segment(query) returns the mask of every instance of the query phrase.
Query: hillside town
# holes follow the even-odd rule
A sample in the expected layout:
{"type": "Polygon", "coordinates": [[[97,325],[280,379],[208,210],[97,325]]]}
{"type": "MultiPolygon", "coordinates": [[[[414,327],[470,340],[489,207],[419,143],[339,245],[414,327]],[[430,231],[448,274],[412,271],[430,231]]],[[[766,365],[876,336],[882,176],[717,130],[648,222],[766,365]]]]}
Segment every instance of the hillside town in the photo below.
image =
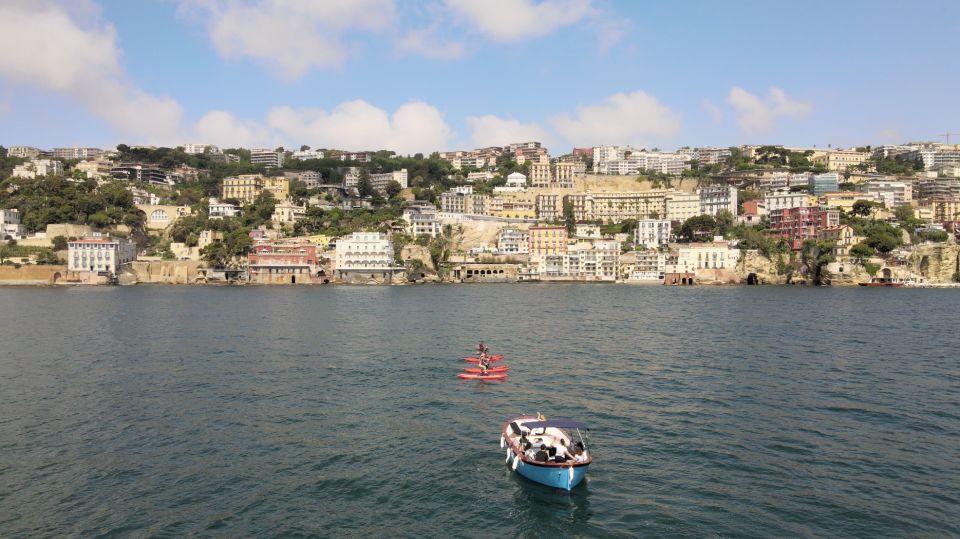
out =
{"type": "Polygon", "coordinates": [[[175,148],[119,145],[116,149],[0,147],[0,282],[38,284],[228,283],[233,284],[398,284],[420,282],[614,282],[676,285],[713,284],[772,284],[948,286],[960,282],[960,250],[956,239],[960,216],[960,145],[936,142],[845,148],[794,148],[775,145],[678,149],[674,152],[619,146],[580,147],[555,157],[538,141],[403,157],[390,151],[346,151],[326,149],[222,149],[212,144],[184,144],[175,148]]]}

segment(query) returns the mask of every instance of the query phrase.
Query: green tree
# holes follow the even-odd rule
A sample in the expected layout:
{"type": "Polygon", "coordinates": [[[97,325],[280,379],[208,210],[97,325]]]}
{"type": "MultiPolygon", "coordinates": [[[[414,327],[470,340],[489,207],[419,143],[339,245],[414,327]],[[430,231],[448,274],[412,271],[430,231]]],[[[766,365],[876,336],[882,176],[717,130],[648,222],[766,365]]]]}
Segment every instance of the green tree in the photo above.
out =
{"type": "Polygon", "coordinates": [[[902,204],[894,207],[894,215],[896,219],[900,222],[908,222],[914,218],[914,211],[912,207],[908,204],[902,204]]]}
{"type": "Polygon", "coordinates": [[[400,183],[394,180],[391,180],[386,183],[385,190],[388,198],[393,198],[400,194],[402,187],[400,183]]]}
{"type": "Polygon", "coordinates": [[[874,248],[864,243],[858,243],[850,248],[849,254],[861,263],[867,258],[873,256],[875,252],[874,248]]]}
{"type": "Polygon", "coordinates": [[[562,204],[563,204],[563,213],[566,229],[569,236],[572,236],[576,230],[576,222],[574,214],[574,210],[572,202],[568,198],[564,197],[562,204]]]}
{"type": "Polygon", "coordinates": [[[370,176],[369,172],[366,168],[362,168],[359,173],[359,177],[357,186],[358,196],[362,198],[366,198],[374,194],[374,190],[370,181],[370,176]]]}
{"type": "Polygon", "coordinates": [[[736,218],[729,210],[722,210],[717,213],[715,218],[716,226],[716,234],[726,236],[735,224],[736,218]]]}
{"type": "Polygon", "coordinates": [[[67,238],[61,235],[58,235],[52,239],[53,249],[57,251],[68,250],[68,242],[67,238]]]}
{"type": "Polygon", "coordinates": [[[873,210],[878,204],[874,202],[866,200],[858,200],[853,203],[851,210],[851,213],[857,216],[864,217],[868,217],[872,214],[873,210]]]}
{"type": "Polygon", "coordinates": [[[880,253],[888,253],[897,247],[900,243],[898,236],[890,232],[880,231],[867,237],[865,243],[880,253]]]}
{"type": "Polygon", "coordinates": [[[698,239],[706,239],[713,236],[717,227],[717,223],[713,216],[704,214],[692,217],[683,222],[679,230],[679,235],[689,241],[694,241],[698,239]]]}

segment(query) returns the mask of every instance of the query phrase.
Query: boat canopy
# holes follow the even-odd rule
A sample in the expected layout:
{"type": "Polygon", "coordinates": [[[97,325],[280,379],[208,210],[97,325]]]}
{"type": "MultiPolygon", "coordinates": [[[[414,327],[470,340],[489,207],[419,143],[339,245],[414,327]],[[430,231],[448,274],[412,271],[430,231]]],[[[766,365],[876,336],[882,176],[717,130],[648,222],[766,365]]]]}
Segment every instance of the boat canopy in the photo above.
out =
{"type": "Polygon", "coordinates": [[[576,421],[564,419],[558,419],[556,420],[536,421],[528,422],[524,422],[522,426],[532,429],[553,427],[554,428],[577,429],[589,429],[585,424],[576,421]]]}

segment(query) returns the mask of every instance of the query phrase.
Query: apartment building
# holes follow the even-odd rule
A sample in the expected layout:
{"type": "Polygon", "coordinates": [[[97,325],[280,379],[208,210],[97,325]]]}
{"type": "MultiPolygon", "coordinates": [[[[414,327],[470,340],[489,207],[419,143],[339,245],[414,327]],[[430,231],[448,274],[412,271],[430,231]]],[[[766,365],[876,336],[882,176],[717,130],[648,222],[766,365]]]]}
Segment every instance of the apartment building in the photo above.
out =
{"type": "Polygon", "coordinates": [[[168,185],[172,184],[167,172],[156,165],[137,163],[121,163],[114,166],[110,169],[110,174],[114,179],[123,180],[140,183],[146,183],[158,185],[168,185]]]}
{"type": "Polygon", "coordinates": [[[567,252],[567,232],[566,228],[562,226],[537,225],[531,226],[528,230],[528,252],[531,256],[550,255],[567,252]]]}
{"type": "Polygon", "coordinates": [[[278,239],[259,242],[254,245],[248,255],[247,273],[250,281],[260,283],[308,283],[312,281],[312,277],[319,273],[320,264],[315,244],[308,241],[295,241],[278,239]]]}
{"type": "Polygon", "coordinates": [[[78,148],[55,148],[51,151],[53,159],[72,160],[98,159],[105,152],[98,148],[78,148]]]}
{"type": "Polygon", "coordinates": [[[698,189],[698,194],[700,198],[700,213],[712,216],[716,216],[720,211],[728,211],[731,215],[736,216],[738,207],[737,198],[737,188],[733,186],[709,186],[698,189]]]}
{"type": "Polygon", "coordinates": [[[306,150],[301,150],[293,151],[291,155],[292,159],[300,161],[316,159],[325,159],[325,152],[322,150],[314,150],[308,149],[306,150]]]}
{"type": "Polygon", "coordinates": [[[364,282],[368,280],[381,281],[390,281],[395,270],[393,242],[388,237],[380,232],[356,232],[351,235],[337,239],[334,266],[334,273],[336,277],[345,281],[364,282]]]}
{"type": "Polygon", "coordinates": [[[391,181],[395,181],[399,184],[401,188],[408,188],[408,172],[405,168],[398,171],[372,174],[369,175],[370,183],[373,190],[381,194],[386,194],[386,190],[387,184],[391,181]]]}
{"type": "Polygon", "coordinates": [[[97,272],[107,273],[114,276],[120,273],[121,266],[136,259],[136,244],[125,238],[116,238],[109,236],[92,236],[73,240],[68,242],[68,271],[97,272]]]}
{"type": "Polygon", "coordinates": [[[877,180],[871,180],[861,186],[862,191],[869,194],[874,194],[882,200],[884,200],[888,208],[892,208],[900,205],[912,203],[913,197],[913,189],[912,184],[901,181],[877,180]]]}
{"type": "Polygon", "coordinates": [[[10,176],[17,178],[33,178],[45,176],[62,176],[64,171],[63,163],[57,160],[45,159],[31,159],[30,161],[14,167],[10,176]]]}
{"type": "Polygon", "coordinates": [[[641,192],[606,193],[577,193],[564,196],[564,202],[572,206],[575,221],[600,221],[606,223],[612,223],[621,222],[627,219],[643,219],[648,218],[652,215],[666,215],[666,196],[672,192],[663,190],[653,190],[641,192]]]}
{"type": "Polygon", "coordinates": [[[839,191],[839,174],[835,173],[830,173],[818,174],[811,176],[809,185],[811,194],[818,197],[823,194],[829,192],[835,192],[839,191]]]}
{"type": "Polygon", "coordinates": [[[861,164],[870,159],[871,155],[869,152],[861,152],[853,150],[833,150],[810,160],[815,164],[823,165],[829,171],[844,171],[852,166],[861,164]]]}
{"type": "Polygon", "coordinates": [[[543,221],[553,221],[558,220],[562,217],[563,207],[561,196],[557,194],[538,194],[536,197],[536,219],[543,221]]]}
{"type": "Polygon", "coordinates": [[[524,255],[529,253],[529,233],[525,230],[515,227],[504,227],[498,232],[497,239],[497,253],[508,255],[524,255]]]}
{"type": "Polygon", "coordinates": [[[404,209],[402,216],[406,224],[406,232],[414,237],[423,236],[434,237],[441,233],[441,224],[438,218],[436,208],[431,206],[414,206],[404,209]]]}
{"type": "Polygon", "coordinates": [[[284,153],[285,152],[267,149],[250,149],[250,156],[251,164],[256,165],[262,165],[268,168],[278,168],[282,166],[284,159],[284,153]]]}
{"type": "Polygon", "coordinates": [[[672,234],[672,224],[670,220],[664,219],[639,219],[637,222],[637,227],[634,234],[634,243],[638,246],[642,245],[649,249],[657,249],[668,244],[672,234]]]}
{"type": "Polygon", "coordinates": [[[32,159],[37,158],[42,154],[42,150],[38,148],[26,146],[12,146],[7,149],[7,157],[14,157],[32,159]]]}
{"type": "Polygon", "coordinates": [[[0,209],[0,240],[6,241],[11,239],[16,240],[22,239],[26,233],[25,228],[21,223],[21,217],[18,209],[0,209]]]}
{"type": "Polygon", "coordinates": [[[262,191],[264,187],[264,177],[260,175],[240,175],[235,177],[230,177],[224,178],[222,185],[222,193],[224,199],[235,199],[245,203],[253,202],[262,191]]]}
{"type": "Polygon", "coordinates": [[[763,204],[768,213],[775,210],[800,207],[808,207],[817,205],[817,198],[801,192],[791,192],[786,190],[764,193],[763,204]]]}
{"type": "Polygon", "coordinates": [[[240,213],[240,208],[236,205],[218,200],[217,198],[210,198],[208,202],[208,217],[211,219],[219,219],[236,216],[240,213]]]}
{"type": "Polygon", "coordinates": [[[668,193],[665,197],[665,214],[659,215],[672,222],[682,222],[692,217],[700,215],[701,209],[701,196],[697,193],[689,193],[676,191],[668,193]]]}
{"type": "Polygon", "coordinates": [[[471,186],[462,186],[441,194],[441,211],[447,213],[473,214],[476,215],[486,215],[489,202],[489,195],[475,194],[471,186]]]}
{"type": "Polygon", "coordinates": [[[777,232],[780,236],[791,242],[791,247],[795,250],[799,250],[804,240],[817,238],[820,229],[840,226],[839,210],[815,206],[813,207],[799,207],[774,210],[769,212],[770,228],[777,232]]]}

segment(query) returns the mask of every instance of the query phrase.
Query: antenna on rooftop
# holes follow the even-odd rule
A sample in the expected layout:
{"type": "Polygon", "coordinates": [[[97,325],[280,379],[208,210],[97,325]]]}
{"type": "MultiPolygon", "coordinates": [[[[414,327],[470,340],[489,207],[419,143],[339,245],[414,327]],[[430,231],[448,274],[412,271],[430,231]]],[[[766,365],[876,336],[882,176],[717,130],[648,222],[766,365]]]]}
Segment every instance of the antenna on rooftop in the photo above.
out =
{"type": "Polygon", "coordinates": [[[941,134],[937,135],[943,138],[944,136],[946,140],[946,144],[949,145],[950,143],[950,136],[955,135],[960,135],[960,133],[952,132],[949,132],[941,134]]]}

